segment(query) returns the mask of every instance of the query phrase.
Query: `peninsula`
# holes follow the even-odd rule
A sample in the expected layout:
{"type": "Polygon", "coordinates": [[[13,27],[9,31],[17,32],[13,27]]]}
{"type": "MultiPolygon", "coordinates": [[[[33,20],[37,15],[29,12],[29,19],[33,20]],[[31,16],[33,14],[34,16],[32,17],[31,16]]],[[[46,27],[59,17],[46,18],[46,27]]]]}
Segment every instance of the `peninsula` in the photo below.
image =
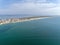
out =
{"type": "Polygon", "coordinates": [[[33,20],[42,19],[52,17],[50,16],[33,16],[35,17],[30,17],[20,18],[16,18],[4,19],[0,19],[0,25],[3,24],[12,23],[21,22],[33,20]]]}

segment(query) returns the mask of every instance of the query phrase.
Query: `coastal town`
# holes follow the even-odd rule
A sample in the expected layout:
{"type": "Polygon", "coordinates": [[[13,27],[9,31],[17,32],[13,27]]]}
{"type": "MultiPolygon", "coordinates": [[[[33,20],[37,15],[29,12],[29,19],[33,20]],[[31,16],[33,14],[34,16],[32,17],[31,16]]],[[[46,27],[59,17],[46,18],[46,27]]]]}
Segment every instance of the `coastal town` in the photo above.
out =
{"type": "Polygon", "coordinates": [[[51,16],[33,16],[35,17],[30,17],[20,18],[16,18],[4,19],[0,19],[0,25],[3,24],[11,23],[22,22],[27,21],[40,19],[49,18],[51,16]]]}

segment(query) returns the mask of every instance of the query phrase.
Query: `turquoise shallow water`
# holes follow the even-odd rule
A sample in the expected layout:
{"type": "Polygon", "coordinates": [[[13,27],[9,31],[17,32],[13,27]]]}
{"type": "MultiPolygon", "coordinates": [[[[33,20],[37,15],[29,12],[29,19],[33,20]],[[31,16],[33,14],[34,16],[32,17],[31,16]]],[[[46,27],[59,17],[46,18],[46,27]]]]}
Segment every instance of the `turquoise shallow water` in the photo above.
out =
{"type": "Polygon", "coordinates": [[[53,17],[55,18],[50,18],[38,20],[30,21],[18,23],[14,23],[13,25],[13,23],[4,25],[0,25],[0,45],[60,45],[60,17],[53,17]]]}

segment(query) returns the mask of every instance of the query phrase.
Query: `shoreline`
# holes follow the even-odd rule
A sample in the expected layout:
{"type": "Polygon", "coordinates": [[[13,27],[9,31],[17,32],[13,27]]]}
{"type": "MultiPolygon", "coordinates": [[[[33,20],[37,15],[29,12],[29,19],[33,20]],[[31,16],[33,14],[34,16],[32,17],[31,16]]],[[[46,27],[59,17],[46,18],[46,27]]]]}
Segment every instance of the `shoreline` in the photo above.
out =
{"type": "Polygon", "coordinates": [[[42,19],[49,18],[51,17],[29,17],[27,18],[14,18],[10,19],[0,20],[0,25],[11,23],[23,22],[29,21],[42,19]]]}

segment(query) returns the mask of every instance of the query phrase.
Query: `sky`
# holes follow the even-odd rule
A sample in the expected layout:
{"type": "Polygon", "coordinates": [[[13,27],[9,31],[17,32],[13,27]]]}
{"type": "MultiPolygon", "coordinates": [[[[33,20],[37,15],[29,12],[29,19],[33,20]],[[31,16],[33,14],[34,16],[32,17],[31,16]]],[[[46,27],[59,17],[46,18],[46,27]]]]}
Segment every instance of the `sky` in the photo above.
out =
{"type": "Polygon", "coordinates": [[[60,0],[0,0],[0,15],[13,15],[20,14],[24,14],[37,15],[60,15],[60,0]]]}

